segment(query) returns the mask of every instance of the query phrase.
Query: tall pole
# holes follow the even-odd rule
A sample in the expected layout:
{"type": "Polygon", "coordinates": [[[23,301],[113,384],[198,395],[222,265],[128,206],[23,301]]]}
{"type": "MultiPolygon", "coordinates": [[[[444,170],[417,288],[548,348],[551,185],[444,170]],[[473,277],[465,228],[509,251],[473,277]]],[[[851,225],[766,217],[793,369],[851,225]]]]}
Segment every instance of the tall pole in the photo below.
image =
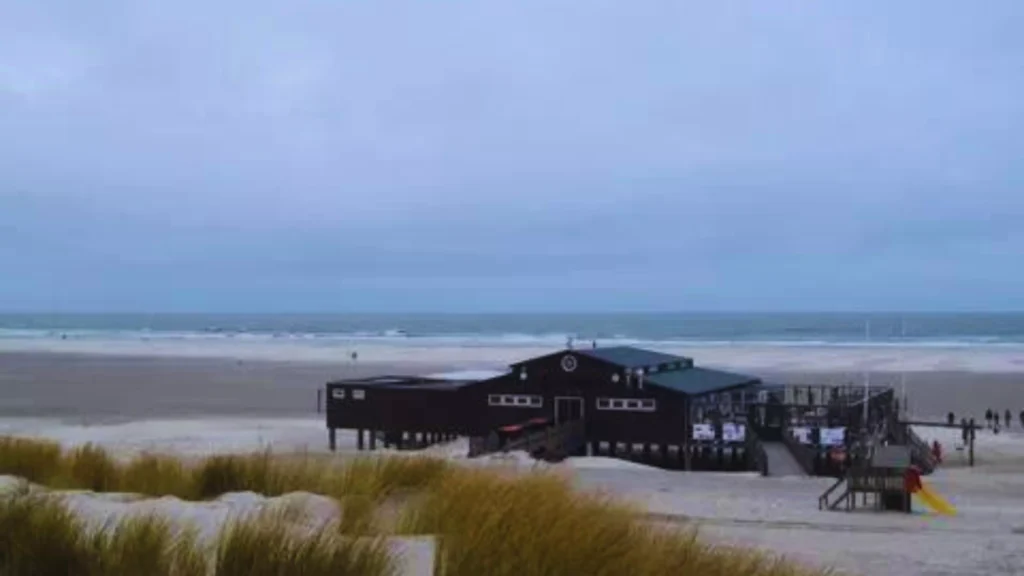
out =
{"type": "MultiPolygon", "coordinates": [[[[870,367],[866,367],[864,374],[864,395],[863,418],[863,427],[867,432],[868,428],[868,424],[869,410],[868,403],[870,395],[870,367]]],[[[866,345],[870,340],[870,317],[865,322],[865,339],[866,345]]]]}
{"type": "Polygon", "coordinates": [[[909,418],[909,412],[907,404],[906,382],[905,365],[905,324],[904,319],[901,315],[901,370],[900,374],[901,396],[901,404],[902,412],[905,417],[909,418]]]}

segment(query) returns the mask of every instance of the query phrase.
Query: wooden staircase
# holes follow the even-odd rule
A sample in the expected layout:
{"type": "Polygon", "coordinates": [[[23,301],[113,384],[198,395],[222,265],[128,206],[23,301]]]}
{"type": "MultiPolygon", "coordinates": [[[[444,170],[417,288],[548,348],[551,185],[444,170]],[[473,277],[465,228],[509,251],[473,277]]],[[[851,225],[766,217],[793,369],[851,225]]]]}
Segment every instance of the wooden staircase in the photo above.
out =
{"type": "Polygon", "coordinates": [[[559,461],[579,451],[585,444],[585,423],[582,419],[567,422],[538,427],[514,438],[503,440],[497,432],[493,432],[479,442],[471,443],[469,457],[476,457],[494,453],[506,453],[523,450],[536,458],[548,461],[559,461]]]}

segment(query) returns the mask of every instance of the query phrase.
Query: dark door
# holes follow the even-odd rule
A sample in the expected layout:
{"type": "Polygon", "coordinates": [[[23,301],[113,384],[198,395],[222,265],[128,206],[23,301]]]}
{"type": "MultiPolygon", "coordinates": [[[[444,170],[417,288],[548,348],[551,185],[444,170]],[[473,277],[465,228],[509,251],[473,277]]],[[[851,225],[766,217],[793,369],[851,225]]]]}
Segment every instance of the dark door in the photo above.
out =
{"type": "Polygon", "coordinates": [[[580,397],[555,397],[555,418],[556,424],[582,419],[584,415],[584,400],[580,397]]]}

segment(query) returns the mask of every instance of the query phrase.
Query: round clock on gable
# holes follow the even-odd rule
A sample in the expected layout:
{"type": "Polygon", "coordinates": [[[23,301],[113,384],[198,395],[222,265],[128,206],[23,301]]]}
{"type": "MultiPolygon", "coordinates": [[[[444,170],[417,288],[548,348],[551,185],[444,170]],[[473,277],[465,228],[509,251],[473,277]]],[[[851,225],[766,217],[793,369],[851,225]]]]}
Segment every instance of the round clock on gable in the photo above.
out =
{"type": "Polygon", "coordinates": [[[572,355],[565,355],[561,360],[561,365],[562,369],[566,372],[573,372],[577,367],[577,359],[572,355]]]}

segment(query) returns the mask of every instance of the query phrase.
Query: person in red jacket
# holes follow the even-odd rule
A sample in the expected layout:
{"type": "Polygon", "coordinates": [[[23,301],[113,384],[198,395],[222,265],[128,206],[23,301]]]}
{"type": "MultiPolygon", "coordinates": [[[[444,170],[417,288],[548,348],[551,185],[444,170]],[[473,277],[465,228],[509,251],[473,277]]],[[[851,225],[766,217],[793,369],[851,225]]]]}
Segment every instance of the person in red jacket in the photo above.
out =
{"type": "Polygon", "coordinates": [[[921,479],[921,470],[915,465],[911,465],[906,470],[904,479],[905,491],[912,494],[920,490],[922,486],[921,479]]]}

